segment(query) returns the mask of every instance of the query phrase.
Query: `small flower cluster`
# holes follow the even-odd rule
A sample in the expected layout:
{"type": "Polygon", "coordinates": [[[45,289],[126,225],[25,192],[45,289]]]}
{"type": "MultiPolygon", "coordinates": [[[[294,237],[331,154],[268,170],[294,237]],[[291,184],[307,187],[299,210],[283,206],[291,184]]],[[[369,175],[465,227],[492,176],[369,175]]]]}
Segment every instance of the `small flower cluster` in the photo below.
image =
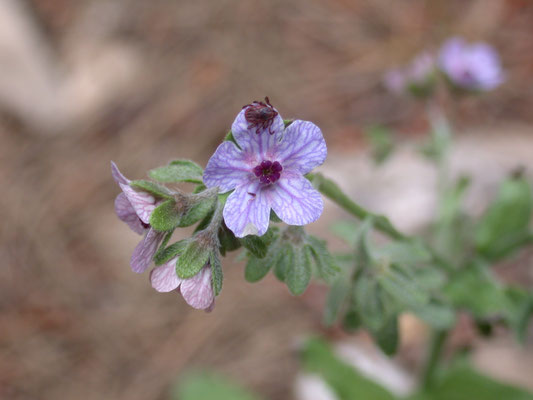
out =
{"type": "MultiPolygon", "coordinates": [[[[136,247],[131,258],[130,266],[134,273],[142,273],[150,266],[157,251],[167,232],[159,232],[150,225],[150,219],[156,207],[162,203],[163,198],[156,198],[153,193],[133,188],[129,179],[125,178],[116,165],[112,161],[112,176],[122,191],[115,199],[115,211],[119,219],[126,223],[136,234],[143,235],[143,239],[136,247]]],[[[150,274],[150,280],[153,288],[160,292],[169,292],[175,290],[181,293],[186,302],[194,308],[209,310],[214,307],[214,297],[211,282],[211,274],[210,267],[207,263],[198,274],[188,279],[181,279],[177,274],[176,270],[177,256],[162,265],[155,267],[150,274]]]]}
{"type": "Polygon", "coordinates": [[[453,89],[468,92],[490,91],[504,82],[504,75],[498,55],[494,48],[485,43],[477,43],[469,44],[457,36],[446,41],[442,46],[436,57],[427,52],[418,55],[407,67],[394,69],[387,72],[384,77],[384,84],[387,89],[396,94],[410,93],[418,97],[424,97],[430,95],[435,87],[437,71],[441,72],[453,89]]]}
{"type": "MultiPolygon", "coordinates": [[[[269,244],[280,242],[271,237],[276,230],[269,230],[270,234],[260,239],[267,231],[271,219],[300,227],[314,221],[322,214],[323,202],[319,193],[304,175],[323,163],[327,154],[326,144],[319,128],[311,122],[298,120],[285,122],[266,97],[264,102],[255,101],[244,107],[236,117],[226,141],[221,144],[210,159],[204,172],[198,165],[186,160],[176,160],[166,166],[150,171],[150,175],[156,182],[143,180],[131,181],[123,176],[112,162],[112,175],[122,191],[116,198],[115,210],[118,217],[143,238],[134,250],[131,260],[131,269],[137,273],[142,273],[155,263],[150,275],[151,286],[159,292],[179,291],[189,305],[197,309],[212,310],[222,284],[220,256],[243,245],[247,250],[248,257],[265,258],[269,244]],[[199,223],[193,237],[168,245],[175,228],[189,226],[199,223]],[[188,194],[167,188],[164,183],[192,182],[197,185],[195,192],[188,194]]],[[[299,294],[305,289],[311,275],[296,274],[287,283],[292,293],[299,294]]],[[[324,265],[325,247],[320,252],[320,257],[311,251],[312,244],[307,244],[307,255],[315,254],[320,265],[324,265]]],[[[310,272],[310,259],[306,256],[307,262],[296,265],[310,272]]],[[[323,247],[320,241],[311,241],[318,248],[323,247]]]]}

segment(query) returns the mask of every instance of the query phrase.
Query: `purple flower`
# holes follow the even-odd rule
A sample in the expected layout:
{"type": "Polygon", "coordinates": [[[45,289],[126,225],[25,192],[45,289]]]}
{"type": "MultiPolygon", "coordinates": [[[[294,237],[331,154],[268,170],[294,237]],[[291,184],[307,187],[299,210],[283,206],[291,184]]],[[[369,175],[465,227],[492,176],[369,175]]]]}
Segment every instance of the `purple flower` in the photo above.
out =
{"type": "Polygon", "coordinates": [[[327,148],[320,129],[311,122],[299,120],[293,121],[286,129],[282,118],[266,99],[268,104],[256,102],[243,108],[234,121],[232,127],[232,134],[239,147],[229,141],[223,142],[210,159],[203,175],[204,184],[209,188],[218,186],[221,193],[235,190],[227,199],[223,214],[226,225],[239,238],[250,234],[263,235],[268,227],[271,208],[275,211],[279,218],[289,225],[304,225],[315,221],[322,214],[323,204],[321,197],[304,175],[323,163],[327,154],[327,148]]]}
{"type": "Polygon", "coordinates": [[[132,270],[137,273],[141,273],[145,271],[151,263],[152,259],[158,248],[165,234],[164,232],[157,232],[150,227],[149,222],[151,214],[157,205],[156,199],[149,193],[133,189],[130,185],[130,180],[124,177],[114,162],[111,165],[113,178],[121,188],[122,192],[115,198],[115,211],[119,219],[126,223],[133,231],[140,235],[144,235],[143,239],[136,247],[132,255],[130,263],[132,270]]]}
{"type": "Polygon", "coordinates": [[[203,267],[198,274],[188,279],[182,279],[177,276],[176,267],[177,257],[152,270],[150,276],[151,283],[153,288],[160,292],[169,292],[175,290],[181,293],[186,302],[194,308],[210,311],[214,308],[215,300],[211,278],[211,268],[209,264],[203,267]]]}
{"type": "Polygon", "coordinates": [[[435,61],[433,56],[427,52],[423,52],[414,58],[411,63],[403,68],[398,68],[390,70],[384,75],[384,86],[390,91],[397,94],[402,94],[409,91],[416,95],[422,95],[430,93],[434,83],[435,61]]]}
{"type": "Polygon", "coordinates": [[[504,76],[498,55],[493,47],[485,43],[479,43],[467,44],[462,38],[452,38],[445,42],[440,51],[439,58],[439,66],[442,71],[455,86],[465,89],[470,90],[488,91],[500,85],[504,80],[504,76]]]}

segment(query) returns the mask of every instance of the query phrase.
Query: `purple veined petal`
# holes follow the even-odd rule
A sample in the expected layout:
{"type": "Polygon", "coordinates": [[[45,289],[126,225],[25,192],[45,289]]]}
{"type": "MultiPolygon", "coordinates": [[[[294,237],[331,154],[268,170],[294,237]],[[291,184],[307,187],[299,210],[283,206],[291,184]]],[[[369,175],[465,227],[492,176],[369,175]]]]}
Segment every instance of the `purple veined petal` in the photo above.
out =
{"type": "Polygon", "coordinates": [[[134,209],[124,193],[120,193],[115,200],[115,212],[119,219],[124,222],[135,232],[140,235],[143,234],[146,230],[134,209]]]}
{"type": "Polygon", "coordinates": [[[192,307],[198,309],[209,309],[214,301],[214,294],[211,281],[211,266],[204,266],[198,274],[191,278],[182,280],[180,287],[181,294],[187,303],[192,307]]]}
{"type": "Polygon", "coordinates": [[[302,174],[306,174],[316,167],[320,165],[325,161],[327,154],[327,147],[321,131],[316,125],[308,121],[296,120],[286,128],[282,141],[276,147],[276,153],[274,157],[280,162],[284,170],[298,171],[302,174]]]}
{"type": "Polygon", "coordinates": [[[232,125],[232,134],[238,144],[246,154],[255,154],[257,158],[266,159],[270,159],[272,156],[271,151],[275,145],[281,138],[283,134],[284,128],[283,120],[279,114],[275,117],[271,126],[265,130],[260,130],[258,134],[255,128],[248,128],[249,124],[246,120],[245,115],[245,109],[243,109],[237,116],[232,125]]]}
{"type": "Polygon", "coordinates": [[[209,160],[203,175],[203,182],[209,188],[219,186],[221,194],[231,190],[247,181],[253,167],[259,163],[255,154],[245,152],[240,150],[232,142],[226,141],[219,145],[212,157],[209,160]]]}
{"type": "Polygon", "coordinates": [[[153,269],[150,274],[150,279],[152,287],[159,292],[169,292],[173,290],[177,289],[182,281],[177,275],[176,271],[176,267],[177,257],[172,259],[166,263],[160,266],[153,269]]]}
{"type": "Polygon", "coordinates": [[[304,225],[313,222],[319,218],[323,210],[323,201],[318,191],[314,189],[310,182],[299,173],[294,173],[288,172],[283,174],[281,179],[275,184],[265,189],[266,195],[270,198],[272,208],[281,220],[290,225],[304,225]]]}
{"type": "Polygon", "coordinates": [[[121,173],[116,164],[112,161],[111,162],[111,169],[113,178],[117,184],[129,184],[130,181],[121,173]]]}
{"type": "Polygon", "coordinates": [[[234,233],[236,237],[243,237],[251,234],[260,236],[264,234],[268,228],[270,213],[270,203],[264,192],[262,185],[257,181],[237,187],[233,193],[227,199],[223,212],[223,216],[227,227],[234,233]]]}
{"type": "Polygon", "coordinates": [[[151,214],[156,206],[156,202],[154,197],[150,194],[146,192],[141,191],[137,191],[131,187],[127,184],[122,184],[121,182],[120,186],[123,192],[131,204],[138,216],[144,224],[149,224],[151,214]]]}
{"type": "Polygon", "coordinates": [[[137,273],[142,273],[148,268],[152,261],[152,259],[156,252],[158,247],[162,240],[166,232],[158,232],[150,228],[146,235],[136,247],[132,255],[130,263],[132,270],[137,273]]]}

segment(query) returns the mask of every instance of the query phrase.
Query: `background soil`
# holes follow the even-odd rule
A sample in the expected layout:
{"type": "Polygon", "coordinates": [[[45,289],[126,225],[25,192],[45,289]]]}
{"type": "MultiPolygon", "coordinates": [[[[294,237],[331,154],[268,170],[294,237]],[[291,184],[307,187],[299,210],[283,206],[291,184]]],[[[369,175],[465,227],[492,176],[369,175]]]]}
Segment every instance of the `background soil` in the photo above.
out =
{"type": "MultiPolygon", "coordinates": [[[[113,200],[119,190],[110,177],[109,160],[115,160],[128,178],[142,177],[147,170],[175,158],[190,158],[204,164],[225,134],[238,110],[245,104],[267,95],[284,116],[312,120],[323,129],[333,160],[362,158],[364,129],[375,122],[393,126],[406,141],[423,136],[427,127],[420,105],[388,95],[379,85],[385,69],[404,63],[423,48],[435,49],[451,34],[491,42],[501,54],[507,73],[506,83],[493,93],[461,102],[454,111],[459,129],[475,149],[495,137],[519,137],[516,147],[496,147],[491,154],[506,151],[508,161],[532,144],[533,102],[533,3],[526,0],[414,0],[398,2],[383,0],[290,0],[252,1],[76,0],[1,0],[0,9],[0,185],[3,189],[0,201],[0,399],[167,399],[167,389],[185,369],[206,367],[221,371],[271,399],[288,399],[298,366],[296,351],[299,337],[320,329],[322,289],[314,286],[303,298],[292,298],[284,287],[271,277],[256,285],[244,283],[242,262],[226,258],[224,289],[212,314],[193,311],[175,294],[160,295],[150,288],[146,276],[132,274],[127,263],[138,238],[113,216],[113,200]],[[484,136],[486,128],[497,134],[484,136]]],[[[328,222],[342,214],[332,211],[310,229],[327,236],[328,222]]],[[[362,198],[374,189],[371,184],[358,186],[362,198]]],[[[520,258],[521,265],[531,268],[531,255],[520,258]]],[[[355,171],[341,182],[349,189],[355,171]]],[[[423,335],[412,334],[416,348],[423,335]]]]}

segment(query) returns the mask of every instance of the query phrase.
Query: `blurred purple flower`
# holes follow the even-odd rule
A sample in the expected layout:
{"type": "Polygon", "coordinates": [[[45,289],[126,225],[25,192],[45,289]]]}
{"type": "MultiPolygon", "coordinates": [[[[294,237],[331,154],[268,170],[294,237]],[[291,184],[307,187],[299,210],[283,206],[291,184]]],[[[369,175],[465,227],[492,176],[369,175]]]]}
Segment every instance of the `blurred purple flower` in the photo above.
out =
{"type": "Polygon", "coordinates": [[[221,193],[235,190],[227,199],[223,214],[226,225],[239,238],[250,234],[263,235],[269,226],[270,209],[273,209],[280,219],[290,225],[305,225],[318,219],[323,209],[323,202],[320,195],[304,176],[317,166],[323,163],[327,155],[327,149],[322,133],[318,127],[311,122],[299,120],[292,122],[286,129],[280,115],[266,100],[267,104],[256,102],[244,107],[238,115],[232,125],[232,134],[239,147],[229,141],[223,142],[209,160],[203,176],[204,184],[209,188],[218,186],[221,193]]]}
{"type": "Polygon", "coordinates": [[[427,52],[423,52],[414,58],[408,65],[403,68],[398,68],[390,70],[384,75],[384,84],[387,89],[393,93],[400,94],[410,91],[414,94],[426,94],[432,90],[434,74],[436,67],[434,57],[427,52]]]}
{"type": "Polygon", "coordinates": [[[406,88],[406,79],[403,69],[396,68],[387,71],[383,79],[383,83],[386,89],[395,94],[403,94],[406,88]]]}
{"type": "Polygon", "coordinates": [[[150,227],[149,222],[151,214],[157,205],[156,199],[149,193],[133,189],[130,185],[130,180],[124,177],[114,162],[111,162],[112,175],[114,179],[120,187],[122,191],[115,199],[115,211],[119,219],[126,223],[133,231],[140,235],[144,235],[143,239],[136,247],[132,255],[130,263],[132,270],[137,273],[141,273],[145,271],[151,263],[154,255],[166,232],[157,232],[150,227]]]}
{"type": "Polygon", "coordinates": [[[442,71],[455,86],[469,90],[487,91],[493,89],[499,85],[504,81],[504,76],[498,55],[493,47],[485,43],[477,43],[469,44],[460,38],[456,37],[450,39],[444,43],[440,51],[439,58],[439,66],[442,71]]]}
{"type": "Polygon", "coordinates": [[[214,308],[215,300],[211,278],[211,268],[209,264],[203,267],[200,272],[191,278],[186,279],[182,279],[177,276],[176,269],[177,256],[164,264],[155,268],[151,272],[150,277],[151,283],[153,288],[160,292],[169,292],[175,290],[181,293],[186,302],[194,308],[210,311],[214,308]]]}

